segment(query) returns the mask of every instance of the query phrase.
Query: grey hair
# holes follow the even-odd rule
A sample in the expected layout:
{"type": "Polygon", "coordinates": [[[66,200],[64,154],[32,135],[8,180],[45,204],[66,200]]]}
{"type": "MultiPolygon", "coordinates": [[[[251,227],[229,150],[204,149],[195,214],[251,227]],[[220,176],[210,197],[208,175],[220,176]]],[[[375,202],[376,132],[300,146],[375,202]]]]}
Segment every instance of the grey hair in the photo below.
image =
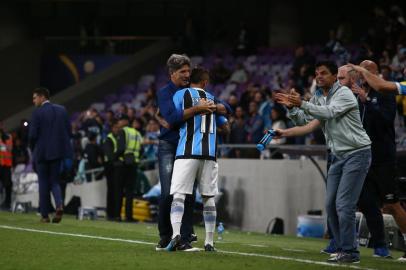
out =
{"type": "Polygon", "coordinates": [[[186,65],[190,66],[191,64],[190,58],[188,56],[184,55],[176,54],[172,54],[169,58],[167,62],[167,67],[170,74],[174,73],[185,65],[186,65]]]}

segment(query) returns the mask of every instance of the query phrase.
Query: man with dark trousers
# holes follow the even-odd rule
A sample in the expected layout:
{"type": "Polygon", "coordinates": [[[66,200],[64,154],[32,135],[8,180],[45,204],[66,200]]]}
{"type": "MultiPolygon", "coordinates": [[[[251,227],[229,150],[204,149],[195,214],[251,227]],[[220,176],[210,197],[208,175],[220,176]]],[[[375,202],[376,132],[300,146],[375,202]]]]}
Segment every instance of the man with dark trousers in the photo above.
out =
{"type": "Polygon", "coordinates": [[[33,102],[37,109],[33,112],[30,124],[29,135],[30,146],[33,151],[33,157],[35,169],[38,175],[39,186],[41,222],[50,223],[49,215],[50,199],[49,193],[52,192],[55,201],[56,211],[55,215],[52,220],[53,223],[60,223],[63,213],[63,205],[59,180],[63,158],[72,158],[73,152],[70,140],[71,136],[71,127],[68,115],[66,109],[60,105],[50,103],[49,98],[49,90],[41,87],[33,90],[33,102]]]}
{"type": "Polygon", "coordinates": [[[117,161],[115,157],[117,150],[117,137],[119,130],[118,121],[114,118],[111,123],[111,131],[108,135],[103,145],[103,149],[105,157],[104,164],[104,171],[106,176],[107,184],[106,215],[108,220],[114,220],[116,217],[115,213],[114,186],[114,168],[118,161],[117,161]]]}
{"type": "MultiPolygon", "coordinates": [[[[170,76],[170,80],[168,84],[157,92],[157,99],[159,114],[157,118],[161,125],[158,150],[159,175],[161,187],[161,195],[159,203],[158,226],[160,236],[160,240],[156,248],[157,251],[164,250],[171,240],[172,234],[172,228],[170,220],[170,214],[172,199],[170,192],[171,180],[173,168],[179,136],[179,128],[181,123],[197,114],[202,114],[211,113],[215,111],[220,114],[225,114],[232,109],[226,108],[225,103],[213,104],[201,98],[198,105],[181,111],[177,111],[173,102],[173,96],[179,90],[185,88],[189,85],[190,71],[190,60],[186,55],[172,54],[167,61],[167,66],[170,76]]],[[[194,199],[193,195],[187,195],[185,201],[185,207],[181,228],[182,246],[178,249],[183,250],[193,249],[190,244],[193,229],[193,211],[194,199]]]]}
{"type": "MultiPolygon", "coordinates": [[[[372,143],[372,162],[359,201],[359,207],[366,217],[367,225],[371,233],[371,239],[373,243],[375,257],[391,257],[385,240],[384,225],[381,209],[384,205],[384,211],[391,207],[395,209],[399,201],[397,193],[396,178],[396,148],[394,123],[396,114],[396,104],[395,93],[381,93],[372,88],[366,80],[362,85],[353,84],[352,90],[357,96],[359,104],[362,122],[364,127],[371,139],[372,143]]],[[[377,76],[379,75],[378,67],[375,62],[369,60],[365,60],[360,63],[360,67],[365,69],[377,76]]],[[[403,218],[398,224],[403,234],[405,230],[405,219],[403,218]]],[[[405,212],[400,210],[401,216],[405,217],[405,212]]],[[[405,258],[400,258],[401,261],[405,261],[405,258]]]]}
{"type": "Polygon", "coordinates": [[[115,215],[117,221],[120,221],[120,214],[124,195],[126,199],[125,211],[126,221],[131,222],[135,221],[133,218],[133,199],[134,189],[137,179],[137,170],[140,157],[141,145],[143,139],[139,131],[129,126],[129,119],[127,115],[121,115],[118,124],[120,129],[117,135],[117,147],[116,158],[121,162],[121,166],[116,166],[114,172],[115,178],[114,176],[115,204],[116,202],[115,215]]]}

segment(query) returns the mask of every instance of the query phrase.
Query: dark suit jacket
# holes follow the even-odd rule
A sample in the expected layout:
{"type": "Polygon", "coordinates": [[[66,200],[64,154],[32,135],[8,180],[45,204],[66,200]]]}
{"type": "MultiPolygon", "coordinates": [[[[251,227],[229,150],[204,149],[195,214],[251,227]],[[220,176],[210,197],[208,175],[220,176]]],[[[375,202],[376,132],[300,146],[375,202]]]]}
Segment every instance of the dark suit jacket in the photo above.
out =
{"type": "Polygon", "coordinates": [[[31,148],[33,151],[34,161],[41,162],[59,159],[72,158],[73,156],[73,152],[70,139],[71,139],[71,126],[66,109],[62,106],[47,102],[33,112],[29,132],[29,140],[31,148]]]}

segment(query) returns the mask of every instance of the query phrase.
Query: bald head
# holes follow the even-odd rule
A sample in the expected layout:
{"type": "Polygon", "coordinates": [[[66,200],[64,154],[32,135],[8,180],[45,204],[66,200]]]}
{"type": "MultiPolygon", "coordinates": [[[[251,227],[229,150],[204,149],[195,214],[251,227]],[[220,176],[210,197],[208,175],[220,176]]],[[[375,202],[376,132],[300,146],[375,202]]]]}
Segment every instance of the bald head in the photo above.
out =
{"type": "Polygon", "coordinates": [[[360,66],[364,68],[370,72],[376,75],[378,75],[379,74],[378,67],[376,63],[370,60],[365,60],[360,63],[360,66]]]}

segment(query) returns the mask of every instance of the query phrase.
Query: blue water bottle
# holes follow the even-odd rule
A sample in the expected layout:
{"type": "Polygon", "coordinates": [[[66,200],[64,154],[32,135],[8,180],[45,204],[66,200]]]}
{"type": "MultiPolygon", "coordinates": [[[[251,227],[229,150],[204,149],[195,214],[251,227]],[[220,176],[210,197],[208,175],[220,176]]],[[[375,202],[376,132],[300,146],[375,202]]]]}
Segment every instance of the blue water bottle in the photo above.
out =
{"type": "Polygon", "coordinates": [[[222,235],[224,231],[224,227],[222,222],[220,222],[217,228],[218,236],[218,240],[222,240],[223,239],[222,235]]]}
{"type": "Polygon", "coordinates": [[[267,145],[273,138],[276,134],[274,130],[270,129],[269,129],[259,142],[256,147],[259,151],[263,151],[266,147],[267,145]]]}

